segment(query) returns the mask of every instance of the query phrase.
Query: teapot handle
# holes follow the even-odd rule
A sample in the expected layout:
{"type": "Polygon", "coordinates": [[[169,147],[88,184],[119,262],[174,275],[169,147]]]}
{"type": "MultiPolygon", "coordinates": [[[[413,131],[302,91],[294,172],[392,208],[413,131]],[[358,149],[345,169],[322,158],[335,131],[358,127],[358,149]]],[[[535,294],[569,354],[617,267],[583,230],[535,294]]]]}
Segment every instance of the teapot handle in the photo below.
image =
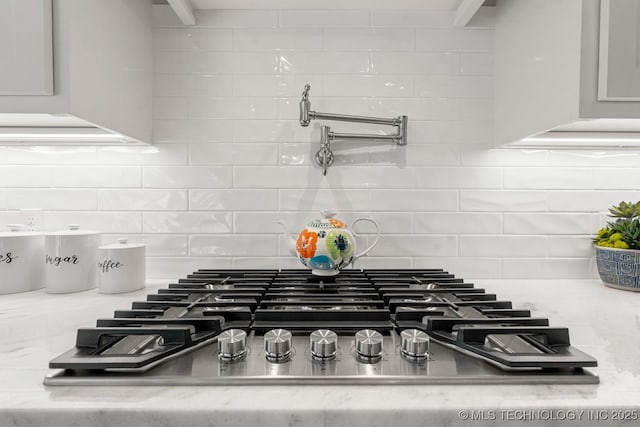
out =
{"type": "Polygon", "coordinates": [[[376,237],[374,241],[370,246],[360,253],[354,256],[353,261],[365,255],[372,250],[377,243],[380,237],[380,227],[378,223],[371,217],[360,217],[355,219],[352,223],[351,228],[353,235],[357,237],[361,237],[355,231],[355,226],[357,222],[363,221],[367,221],[373,223],[376,228],[376,237]]]}

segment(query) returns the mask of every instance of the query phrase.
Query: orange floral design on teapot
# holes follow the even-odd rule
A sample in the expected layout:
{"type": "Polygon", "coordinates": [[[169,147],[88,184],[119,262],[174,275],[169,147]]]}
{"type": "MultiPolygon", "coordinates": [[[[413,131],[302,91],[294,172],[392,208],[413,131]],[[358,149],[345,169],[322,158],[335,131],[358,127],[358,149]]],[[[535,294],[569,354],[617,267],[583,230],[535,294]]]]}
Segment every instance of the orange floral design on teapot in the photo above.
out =
{"type": "Polygon", "coordinates": [[[334,228],[346,228],[347,226],[345,223],[339,220],[331,218],[328,218],[328,220],[334,228]]]}
{"type": "Polygon", "coordinates": [[[296,248],[298,253],[305,258],[311,258],[315,255],[317,244],[318,236],[317,232],[311,231],[305,228],[299,235],[296,244],[296,248]]]}

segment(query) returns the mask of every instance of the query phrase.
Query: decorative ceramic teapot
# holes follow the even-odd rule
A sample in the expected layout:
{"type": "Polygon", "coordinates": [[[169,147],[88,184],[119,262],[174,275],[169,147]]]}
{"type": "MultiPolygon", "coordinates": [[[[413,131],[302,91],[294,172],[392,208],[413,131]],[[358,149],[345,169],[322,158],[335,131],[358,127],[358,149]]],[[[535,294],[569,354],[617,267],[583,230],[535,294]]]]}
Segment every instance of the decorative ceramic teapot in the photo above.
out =
{"type": "Polygon", "coordinates": [[[360,253],[356,253],[356,243],[355,239],[358,235],[354,232],[349,231],[345,223],[333,218],[336,212],[328,211],[321,211],[322,218],[311,221],[298,235],[296,240],[287,230],[283,220],[277,222],[283,227],[288,238],[290,252],[297,257],[306,266],[312,269],[313,274],[321,276],[330,276],[337,275],[341,269],[370,252],[377,243],[380,236],[380,228],[377,222],[371,218],[361,217],[355,219],[351,226],[352,230],[359,221],[368,221],[375,225],[377,234],[374,242],[366,249],[360,253]]]}

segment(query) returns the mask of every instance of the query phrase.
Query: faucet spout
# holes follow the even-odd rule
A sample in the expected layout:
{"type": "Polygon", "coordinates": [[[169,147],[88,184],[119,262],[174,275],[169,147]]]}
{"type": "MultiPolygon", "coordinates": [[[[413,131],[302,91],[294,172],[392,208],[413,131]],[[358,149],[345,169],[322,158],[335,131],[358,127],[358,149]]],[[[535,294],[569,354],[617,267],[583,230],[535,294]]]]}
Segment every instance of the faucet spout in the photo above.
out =
{"type": "Polygon", "coordinates": [[[330,126],[321,126],[321,135],[320,148],[316,154],[316,163],[322,167],[323,176],[326,176],[327,168],[334,162],[334,157],[330,144],[332,138],[332,134],[330,131],[330,126]]]}
{"type": "Polygon", "coordinates": [[[300,111],[299,122],[301,126],[306,127],[310,124],[311,117],[310,116],[310,110],[311,104],[309,100],[309,95],[310,85],[306,83],[304,90],[302,94],[302,98],[299,104],[300,111]]]}

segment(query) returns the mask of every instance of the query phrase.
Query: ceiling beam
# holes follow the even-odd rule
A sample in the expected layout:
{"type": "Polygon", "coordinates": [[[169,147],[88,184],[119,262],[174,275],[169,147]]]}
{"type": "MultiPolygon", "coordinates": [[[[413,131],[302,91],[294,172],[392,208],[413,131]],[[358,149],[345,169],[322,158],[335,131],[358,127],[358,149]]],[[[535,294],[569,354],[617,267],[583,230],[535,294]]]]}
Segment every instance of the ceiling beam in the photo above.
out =
{"type": "Polygon", "coordinates": [[[190,0],[168,0],[169,4],[180,19],[184,25],[188,25],[190,26],[196,24],[196,19],[194,13],[193,7],[190,0]]]}
{"type": "Polygon", "coordinates": [[[462,27],[466,26],[483,4],[485,0],[463,0],[459,6],[457,10],[453,25],[456,27],[462,27]]]}

